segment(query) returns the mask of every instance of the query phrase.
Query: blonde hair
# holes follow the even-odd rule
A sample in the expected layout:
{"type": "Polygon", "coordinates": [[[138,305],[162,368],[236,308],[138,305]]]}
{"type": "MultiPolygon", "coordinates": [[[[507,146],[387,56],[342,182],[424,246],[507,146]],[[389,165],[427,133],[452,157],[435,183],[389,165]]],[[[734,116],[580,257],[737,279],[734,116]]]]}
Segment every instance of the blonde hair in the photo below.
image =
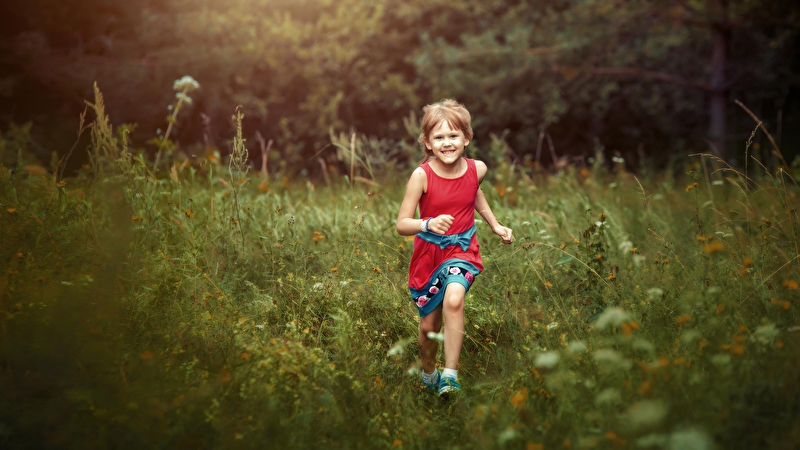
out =
{"type": "Polygon", "coordinates": [[[450,127],[462,131],[466,140],[472,140],[473,135],[473,131],[471,127],[471,115],[463,105],[452,99],[443,99],[441,101],[427,105],[423,109],[424,113],[421,122],[421,133],[418,139],[425,153],[425,161],[434,154],[427,148],[426,144],[428,137],[437,126],[443,122],[447,122],[450,127]]]}

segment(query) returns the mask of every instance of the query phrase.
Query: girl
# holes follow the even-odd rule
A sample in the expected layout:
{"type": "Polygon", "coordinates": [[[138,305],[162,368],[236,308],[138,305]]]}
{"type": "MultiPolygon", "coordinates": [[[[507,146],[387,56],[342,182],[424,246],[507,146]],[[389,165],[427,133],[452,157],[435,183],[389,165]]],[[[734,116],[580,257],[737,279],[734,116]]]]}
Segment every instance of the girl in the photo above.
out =
{"type": "Polygon", "coordinates": [[[483,269],[476,233],[474,210],[478,212],[505,244],[512,243],[512,230],[499,224],[479,187],[487,172],[487,166],[482,162],[464,157],[465,148],[473,137],[470,113],[455,100],[443,100],[425,107],[419,140],[427,157],[411,174],[398,215],[396,228],[399,235],[410,236],[416,234],[409,273],[409,289],[419,311],[419,341],[423,373],[422,388],[442,395],[461,389],[457,371],[464,334],[464,303],[465,295],[474,279],[483,269]],[[442,327],[443,317],[446,325],[444,340],[445,365],[442,374],[434,365],[439,342],[428,337],[428,333],[439,333],[442,327]],[[419,204],[420,219],[415,219],[415,212],[419,204]]]}

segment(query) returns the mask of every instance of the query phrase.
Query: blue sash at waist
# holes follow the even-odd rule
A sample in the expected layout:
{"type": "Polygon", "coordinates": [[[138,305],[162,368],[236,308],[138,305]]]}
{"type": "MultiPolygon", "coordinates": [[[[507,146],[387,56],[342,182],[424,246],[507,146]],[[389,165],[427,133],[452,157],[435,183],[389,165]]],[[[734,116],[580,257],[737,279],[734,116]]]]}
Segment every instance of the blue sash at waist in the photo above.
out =
{"type": "Polygon", "coordinates": [[[419,232],[416,236],[427,242],[437,245],[442,249],[444,249],[449,246],[458,245],[463,251],[467,251],[470,245],[472,238],[475,234],[477,229],[475,225],[461,233],[448,235],[441,235],[430,232],[419,232]]]}

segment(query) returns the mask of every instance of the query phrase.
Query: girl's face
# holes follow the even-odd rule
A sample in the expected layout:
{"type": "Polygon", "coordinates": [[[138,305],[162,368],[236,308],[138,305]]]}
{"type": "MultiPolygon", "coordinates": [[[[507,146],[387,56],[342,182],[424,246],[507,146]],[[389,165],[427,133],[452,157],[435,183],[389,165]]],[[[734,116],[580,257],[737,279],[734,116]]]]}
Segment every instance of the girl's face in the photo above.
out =
{"type": "Polygon", "coordinates": [[[465,137],[463,131],[451,128],[450,124],[446,121],[442,121],[433,129],[427,138],[425,144],[426,146],[440,162],[446,165],[452,165],[458,162],[469,142],[465,137]]]}

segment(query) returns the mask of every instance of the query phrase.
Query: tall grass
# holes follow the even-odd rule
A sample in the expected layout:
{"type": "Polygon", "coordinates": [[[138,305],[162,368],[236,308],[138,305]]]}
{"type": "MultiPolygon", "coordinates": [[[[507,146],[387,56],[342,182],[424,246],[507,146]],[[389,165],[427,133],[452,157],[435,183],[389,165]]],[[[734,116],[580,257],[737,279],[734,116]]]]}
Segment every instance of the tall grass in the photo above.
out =
{"type": "MultiPolygon", "coordinates": [[[[483,188],[500,221],[514,229],[517,242],[503,247],[483,223],[477,223],[486,269],[466,298],[467,331],[459,373],[466,388],[448,403],[420,391],[416,342],[417,320],[405,286],[412,241],[395,233],[394,223],[407,173],[364,165],[369,183],[354,183],[349,169],[323,187],[305,179],[262,182],[246,168],[247,152],[240,125],[227,166],[214,159],[188,163],[167,159],[168,172],[154,174],[146,158],[129,150],[125,130],[113,131],[97,90],[90,165],[81,177],[65,180],[10,162],[0,169],[2,300],[0,443],[16,448],[46,443],[59,447],[328,448],[724,448],[786,448],[800,442],[798,293],[799,267],[796,183],[787,169],[740,172],[707,155],[688,158],[672,171],[634,176],[619,164],[572,167],[551,175],[516,164],[496,139],[491,173],[483,188]]],[[[338,146],[348,161],[371,161],[367,139],[338,146]]],[[[17,140],[3,139],[5,154],[17,153],[17,140]]]]}

